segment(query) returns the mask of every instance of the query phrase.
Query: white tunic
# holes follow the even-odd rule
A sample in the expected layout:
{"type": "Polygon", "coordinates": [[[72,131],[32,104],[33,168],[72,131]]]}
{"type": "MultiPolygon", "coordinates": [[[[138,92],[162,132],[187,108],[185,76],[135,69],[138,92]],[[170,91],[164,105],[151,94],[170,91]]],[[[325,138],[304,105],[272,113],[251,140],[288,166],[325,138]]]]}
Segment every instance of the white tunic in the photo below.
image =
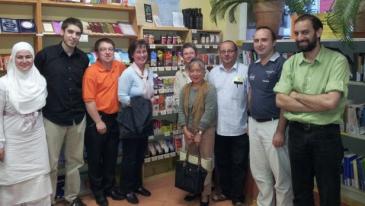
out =
{"type": "Polygon", "coordinates": [[[50,165],[49,167],[48,151],[43,121],[42,113],[37,111],[29,114],[20,114],[9,104],[8,99],[7,86],[1,77],[0,82],[0,140],[5,140],[5,155],[3,163],[0,160],[0,206],[5,206],[18,204],[40,199],[50,194],[52,190],[49,177],[50,165]]]}

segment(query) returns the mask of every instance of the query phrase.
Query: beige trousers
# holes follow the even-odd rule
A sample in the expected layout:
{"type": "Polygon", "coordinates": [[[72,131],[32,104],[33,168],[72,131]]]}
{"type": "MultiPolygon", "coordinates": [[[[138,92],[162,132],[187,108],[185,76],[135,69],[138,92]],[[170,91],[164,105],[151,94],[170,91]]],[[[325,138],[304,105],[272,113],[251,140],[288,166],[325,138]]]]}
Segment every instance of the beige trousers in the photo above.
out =
{"type": "Polygon", "coordinates": [[[16,206],[50,206],[51,204],[51,199],[50,195],[47,195],[47,196],[41,199],[25,203],[23,203],[15,205],[16,206]]]}
{"type": "MultiPolygon", "coordinates": [[[[199,148],[199,150],[202,158],[207,159],[211,159],[213,162],[214,147],[215,131],[215,127],[210,127],[212,128],[209,128],[203,133],[201,141],[199,145],[199,147],[197,147],[194,145],[190,145],[186,144],[186,148],[188,146],[190,150],[190,154],[197,155],[198,153],[197,148],[199,148]]],[[[205,177],[204,188],[202,194],[202,198],[211,194],[212,174],[213,168],[208,168],[207,171],[208,172],[206,178],[205,177]]]]}
{"type": "Polygon", "coordinates": [[[52,202],[54,202],[55,195],[56,191],[58,171],[58,164],[60,153],[63,145],[64,148],[65,164],[65,188],[64,186],[65,194],[64,196],[67,201],[72,202],[76,198],[79,193],[80,189],[80,178],[79,169],[84,165],[83,156],[84,141],[85,123],[85,117],[79,124],[75,124],[70,126],[61,126],[54,123],[45,118],[44,119],[44,124],[46,133],[51,171],[50,173],[52,186],[52,202]]]}

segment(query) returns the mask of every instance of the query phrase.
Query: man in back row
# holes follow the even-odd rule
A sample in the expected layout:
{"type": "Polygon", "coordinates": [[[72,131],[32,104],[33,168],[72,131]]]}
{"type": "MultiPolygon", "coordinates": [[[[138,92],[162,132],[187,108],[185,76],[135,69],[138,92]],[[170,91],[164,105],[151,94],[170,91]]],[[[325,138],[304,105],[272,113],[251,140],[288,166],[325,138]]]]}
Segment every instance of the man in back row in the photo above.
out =
{"type": "Polygon", "coordinates": [[[349,66],[346,58],[339,53],[328,49],[320,45],[320,39],[323,29],[323,23],[313,15],[306,14],[299,17],[295,22],[294,29],[295,39],[298,49],[303,52],[294,55],[284,63],[282,74],[280,80],[273,90],[277,93],[276,100],[277,105],[285,111],[284,116],[289,122],[289,150],[295,206],[314,206],[313,191],[314,184],[313,179],[315,175],[319,193],[321,206],[340,206],[340,183],[341,163],[343,156],[343,149],[339,124],[341,123],[348,92],[349,72],[349,66]]]}
{"type": "Polygon", "coordinates": [[[86,206],[78,196],[80,191],[80,178],[79,169],[83,164],[84,130],[85,132],[85,106],[82,97],[82,81],[83,75],[89,63],[87,55],[82,51],[76,47],[83,31],[81,20],[71,17],[64,20],[61,27],[62,42],[56,45],[50,46],[43,49],[36,55],[34,63],[46,80],[48,93],[45,107],[43,108],[44,122],[49,153],[49,157],[51,170],[51,179],[53,192],[51,197],[54,205],[55,192],[56,193],[58,162],[62,146],[64,146],[65,166],[65,199],[69,202],[71,206],[86,206]]]}

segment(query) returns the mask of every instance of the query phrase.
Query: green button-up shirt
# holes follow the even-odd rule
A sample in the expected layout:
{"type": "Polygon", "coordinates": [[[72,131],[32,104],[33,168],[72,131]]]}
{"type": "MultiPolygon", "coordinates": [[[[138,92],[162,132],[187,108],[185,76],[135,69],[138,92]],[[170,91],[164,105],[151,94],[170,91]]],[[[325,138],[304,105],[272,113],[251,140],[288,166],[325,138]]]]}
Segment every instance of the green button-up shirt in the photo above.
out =
{"type": "Polygon", "coordinates": [[[328,49],[321,45],[321,48],[313,63],[306,60],[302,52],[292,56],[284,63],[281,78],[274,88],[275,92],[289,95],[293,90],[303,94],[315,95],[327,93],[333,91],[337,91],[342,93],[340,101],[336,109],[322,112],[285,112],[283,116],[290,121],[296,121],[304,123],[310,123],[320,125],[335,123],[341,123],[348,92],[349,72],[350,74],[349,66],[346,58],[338,52],[328,49]]]}

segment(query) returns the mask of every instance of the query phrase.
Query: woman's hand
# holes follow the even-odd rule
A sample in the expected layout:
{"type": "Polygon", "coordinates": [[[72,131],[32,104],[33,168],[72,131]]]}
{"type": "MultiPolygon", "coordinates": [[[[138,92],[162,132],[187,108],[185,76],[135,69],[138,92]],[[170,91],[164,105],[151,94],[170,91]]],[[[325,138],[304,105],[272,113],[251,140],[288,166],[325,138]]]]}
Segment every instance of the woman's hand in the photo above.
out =
{"type": "Polygon", "coordinates": [[[183,130],[185,141],[188,145],[189,144],[193,142],[194,138],[193,132],[192,134],[189,130],[188,130],[186,126],[185,127],[184,125],[183,130]]]}
{"type": "Polygon", "coordinates": [[[195,145],[199,145],[201,141],[202,136],[201,133],[196,133],[194,136],[194,142],[197,144],[195,145]]]}
{"type": "Polygon", "coordinates": [[[0,161],[3,161],[4,159],[5,153],[5,149],[4,148],[0,148],[0,161]]]}

